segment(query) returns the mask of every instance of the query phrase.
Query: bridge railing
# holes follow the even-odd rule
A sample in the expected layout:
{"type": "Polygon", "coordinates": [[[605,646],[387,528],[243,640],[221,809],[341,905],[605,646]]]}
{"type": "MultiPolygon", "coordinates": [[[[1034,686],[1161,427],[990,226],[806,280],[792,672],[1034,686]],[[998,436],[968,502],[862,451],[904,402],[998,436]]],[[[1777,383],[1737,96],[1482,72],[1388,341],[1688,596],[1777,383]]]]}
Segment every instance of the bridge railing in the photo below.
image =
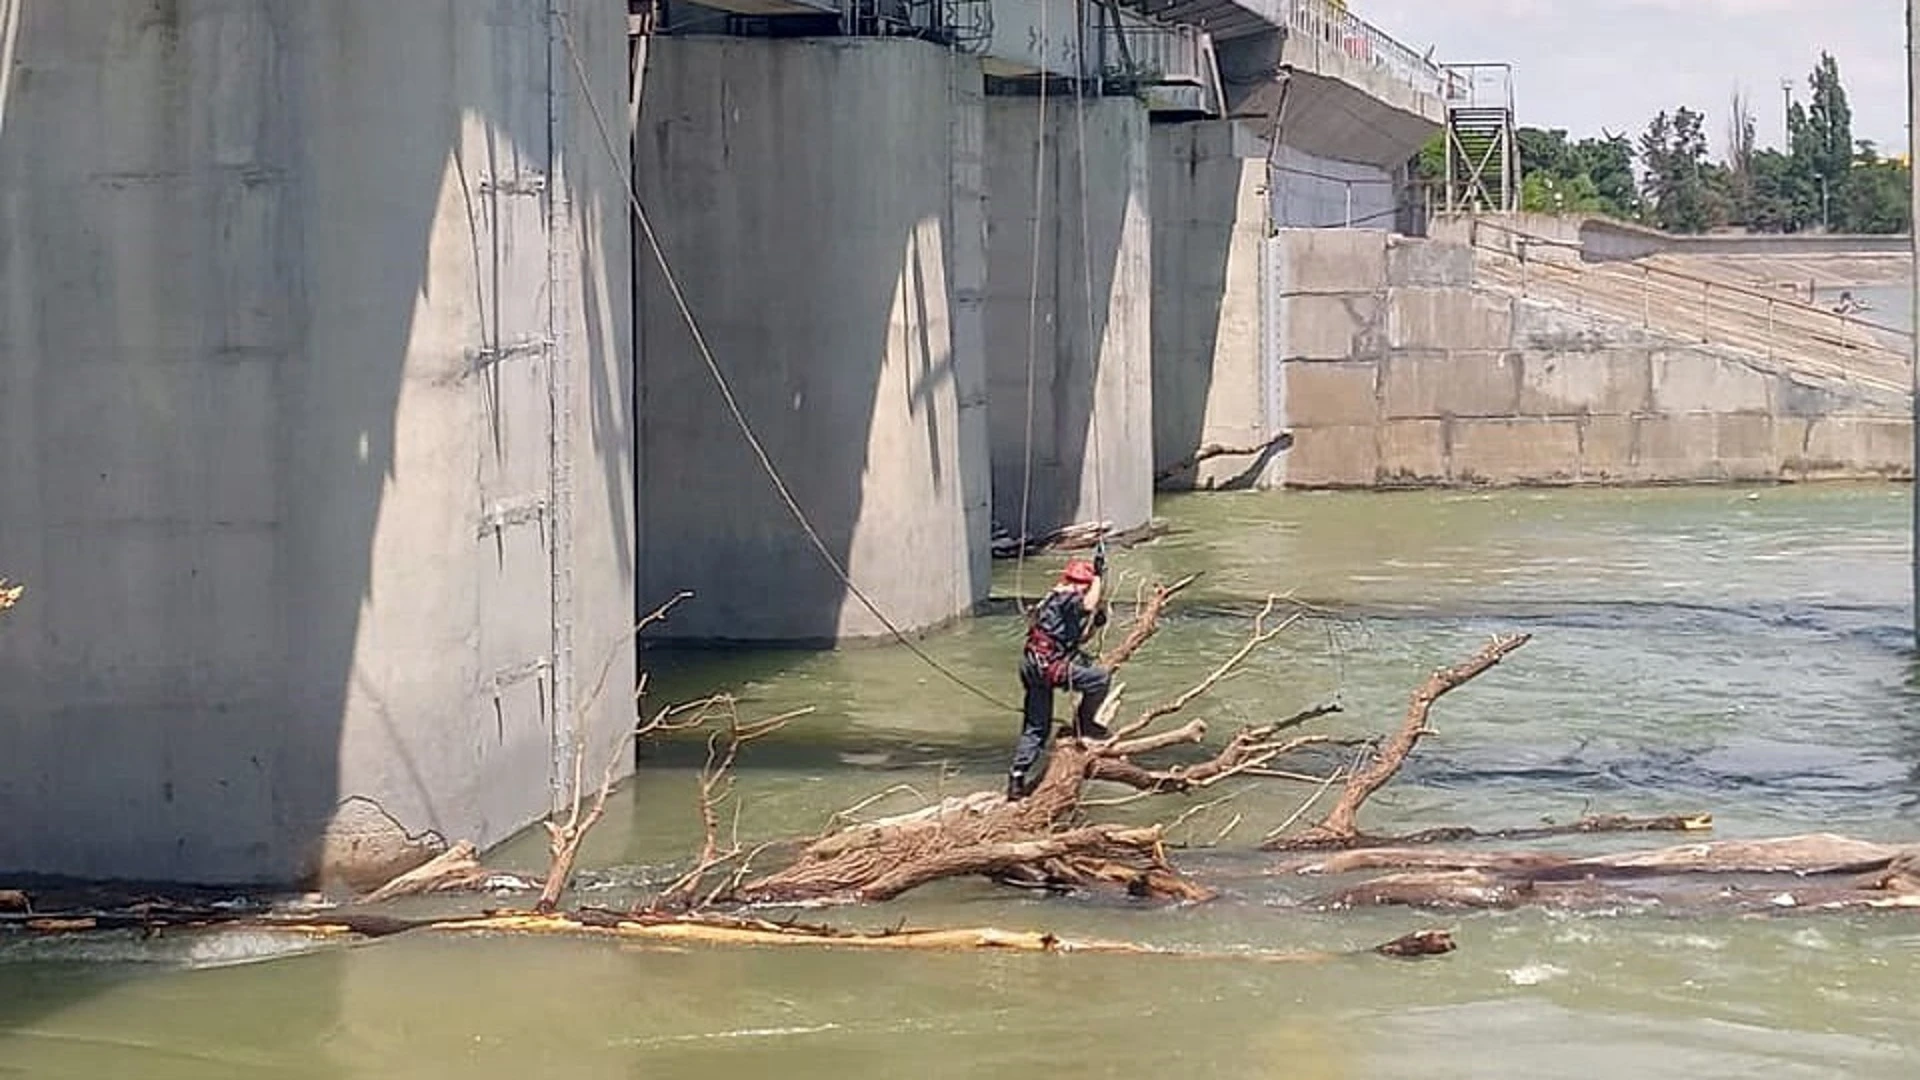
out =
{"type": "Polygon", "coordinates": [[[1345,54],[1352,60],[1380,71],[1395,81],[1421,92],[1442,96],[1448,87],[1447,74],[1441,67],[1352,13],[1341,0],[1279,0],[1289,30],[1345,54]]]}
{"type": "Polygon", "coordinates": [[[1167,81],[1201,83],[1206,77],[1206,62],[1202,48],[1202,34],[1197,28],[1186,25],[1165,26],[1120,24],[1112,28],[1118,50],[1110,49],[1104,59],[1109,71],[1125,74],[1129,73],[1167,81]]]}
{"type": "Polygon", "coordinates": [[[1444,96],[1449,108],[1492,109],[1497,108],[1512,111],[1514,107],[1513,71],[1509,63],[1450,63],[1443,66],[1445,85],[1444,96]]]}

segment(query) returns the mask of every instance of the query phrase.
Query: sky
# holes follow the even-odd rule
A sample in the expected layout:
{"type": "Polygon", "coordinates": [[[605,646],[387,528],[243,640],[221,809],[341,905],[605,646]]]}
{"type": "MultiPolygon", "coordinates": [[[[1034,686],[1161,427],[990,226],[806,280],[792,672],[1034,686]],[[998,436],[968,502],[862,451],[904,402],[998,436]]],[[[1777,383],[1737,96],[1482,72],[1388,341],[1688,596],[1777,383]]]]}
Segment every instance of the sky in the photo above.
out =
{"type": "Polygon", "coordinates": [[[1796,101],[1807,100],[1807,77],[1823,49],[1835,55],[1852,110],[1854,138],[1871,139],[1889,155],[1907,146],[1907,90],[1905,0],[1349,0],[1351,10],[1401,42],[1441,62],[1510,61],[1515,65],[1516,107],[1522,125],[1567,129],[1576,139],[1606,131],[1638,137],[1654,114],[1684,105],[1705,113],[1713,155],[1723,157],[1731,94],[1742,88],[1751,98],[1760,145],[1782,145],[1784,97],[1780,81],[1791,78],[1796,101]]]}

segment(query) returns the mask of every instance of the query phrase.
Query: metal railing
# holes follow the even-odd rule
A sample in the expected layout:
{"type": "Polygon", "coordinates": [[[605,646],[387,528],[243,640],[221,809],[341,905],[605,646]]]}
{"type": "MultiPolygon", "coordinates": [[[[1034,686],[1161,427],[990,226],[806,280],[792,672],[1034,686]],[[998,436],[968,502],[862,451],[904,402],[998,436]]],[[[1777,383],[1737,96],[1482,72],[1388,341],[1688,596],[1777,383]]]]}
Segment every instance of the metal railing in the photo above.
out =
{"type": "Polygon", "coordinates": [[[1514,261],[1521,295],[1529,296],[1536,280],[1552,279],[1584,286],[1574,293],[1574,309],[1595,311],[1637,323],[1641,328],[1759,353],[1769,360],[1786,355],[1802,366],[1900,392],[1909,390],[1909,382],[1891,373],[1911,371],[1912,353],[1884,343],[1889,336],[1911,342],[1914,333],[1868,322],[1846,314],[1752,288],[1647,263],[1610,263],[1598,268],[1567,259],[1539,259],[1529,256],[1533,249],[1581,250],[1581,244],[1541,236],[1485,219],[1473,219],[1469,240],[1472,248],[1514,261]],[[1834,351],[1884,370],[1879,373],[1821,360],[1812,353],[1834,351]],[[1482,229],[1505,235],[1507,243],[1482,242],[1482,229]],[[1594,286],[1603,280],[1613,288],[1594,286]]]}
{"type": "Polygon", "coordinates": [[[1206,84],[1210,76],[1205,33],[1190,25],[1172,25],[1115,23],[1101,27],[1113,35],[1119,48],[1107,50],[1103,61],[1107,74],[1158,82],[1206,84]]]}
{"type": "Polygon", "coordinates": [[[1448,78],[1442,68],[1347,10],[1345,4],[1321,0],[1281,0],[1289,30],[1344,53],[1351,59],[1386,73],[1391,78],[1420,92],[1443,95],[1448,78]]]}
{"type": "Polygon", "coordinates": [[[1449,109],[1503,109],[1511,113],[1514,108],[1513,65],[1506,63],[1477,63],[1450,63],[1443,66],[1444,89],[1443,95],[1449,109]]]}

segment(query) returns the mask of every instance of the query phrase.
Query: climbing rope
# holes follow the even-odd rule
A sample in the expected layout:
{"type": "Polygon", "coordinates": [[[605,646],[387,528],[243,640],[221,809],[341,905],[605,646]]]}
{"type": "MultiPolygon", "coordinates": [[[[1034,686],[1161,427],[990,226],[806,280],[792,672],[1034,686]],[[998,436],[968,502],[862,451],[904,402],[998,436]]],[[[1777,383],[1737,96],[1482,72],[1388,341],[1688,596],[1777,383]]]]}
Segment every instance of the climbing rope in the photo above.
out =
{"type": "MultiPolygon", "coordinates": [[[[1084,77],[1076,77],[1073,84],[1077,135],[1077,161],[1081,258],[1087,358],[1089,368],[1090,404],[1089,426],[1092,444],[1092,480],[1096,527],[1106,523],[1102,494],[1102,463],[1099,372],[1102,350],[1096,335],[1090,228],[1089,193],[1086,160],[1087,152],[1084,77]]],[[[1085,58],[1086,0],[1076,2],[1076,52],[1078,57],[1085,58]]]]}
{"type": "Polygon", "coordinates": [[[771,459],[740,406],[686,298],[641,201],[629,162],[622,160],[592,86],[573,35],[570,17],[565,12],[556,12],[572,68],[605,150],[624,182],[627,199],[675,305],[734,422],[785,507],[794,518],[825,565],[870,614],[885,627],[895,640],[930,668],[979,699],[999,709],[1017,712],[1017,708],[978,687],[935,659],[900,629],[850,576],[819,535],[771,459]]]}
{"type": "MultiPolygon", "coordinates": [[[[1015,597],[1017,604],[1026,612],[1024,576],[1030,525],[1040,288],[1039,277],[1041,263],[1046,169],[1048,146],[1046,123],[1048,82],[1043,73],[1039,85],[1037,113],[1033,218],[1029,285],[1023,459],[1019,530],[1017,537],[1015,597]]],[[[1043,52],[1048,46],[1048,4],[1042,3],[1039,15],[1039,39],[1043,52]]]]}

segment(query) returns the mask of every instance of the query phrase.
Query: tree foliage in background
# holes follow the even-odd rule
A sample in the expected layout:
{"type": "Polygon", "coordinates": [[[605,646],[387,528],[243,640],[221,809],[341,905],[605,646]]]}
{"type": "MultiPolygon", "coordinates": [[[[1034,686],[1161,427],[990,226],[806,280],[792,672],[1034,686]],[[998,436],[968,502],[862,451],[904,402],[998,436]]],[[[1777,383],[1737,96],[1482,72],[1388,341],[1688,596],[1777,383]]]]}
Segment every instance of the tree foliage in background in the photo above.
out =
{"type": "Polygon", "coordinates": [[[1523,209],[1542,212],[1594,212],[1620,217],[1632,217],[1638,209],[1632,147],[1624,137],[1610,135],[1570,142],[1566,130],[1523,128],[1516,132],[1523,179],[1523,209]]]}
{"type": "Polygon", "coordinates": [[[1823,180],[1836,187],[1842,182],[1852,167],[1855,148],[1851,131],[1851,112],[1836,62],[1832,56],[1823,52],[1819,63],[1809,77],[1811,104],[1794,103],[1788,112],[1789,150],[1793,158],[1817,182],[1823,180]]]}
{"type": "Polygon", "coordinates": [[[1643,169],[1642,188],[1645,217],[1659,227],[1672,232],[1699,233],[1720,223],[1725,214],[1727,184],[1723,167],[1716,168],[1709,160],[1703,115],[1683,106],[1670,115],[1664,111],[1656,116],[1640,139],[1639,151],[1643,169]]]}
{"type": "MultiPolygon", "coordinates": [[[[1851,110],[1837,61],[1824,51],[1808,79],[1808,98],[1788,109],[1786,148],[1760,147],[1754,110],[1744,93],[1732,95],[1720,161],[1711,157],[1704,114],[1685,105],[1655,117],[1637,143],[1620,134],[1572,141],[1565,130],[1522,127],[1516,133],[1522,175],[1521,208],[1533,212],[1602,214],[1684,233],[1736,226],[1759,232],[1793,232],[1824,227],[1836,232],[1899,233],[1911,228],[1910,165],[1902,158],[1885,158],[1872,143],[1852,139],[1851,110]]],[[[1435,186],[1445,183],[1445,146],[1443,134],[1430,141],[1413,164],[1415,182],[1435,186]]]]}

